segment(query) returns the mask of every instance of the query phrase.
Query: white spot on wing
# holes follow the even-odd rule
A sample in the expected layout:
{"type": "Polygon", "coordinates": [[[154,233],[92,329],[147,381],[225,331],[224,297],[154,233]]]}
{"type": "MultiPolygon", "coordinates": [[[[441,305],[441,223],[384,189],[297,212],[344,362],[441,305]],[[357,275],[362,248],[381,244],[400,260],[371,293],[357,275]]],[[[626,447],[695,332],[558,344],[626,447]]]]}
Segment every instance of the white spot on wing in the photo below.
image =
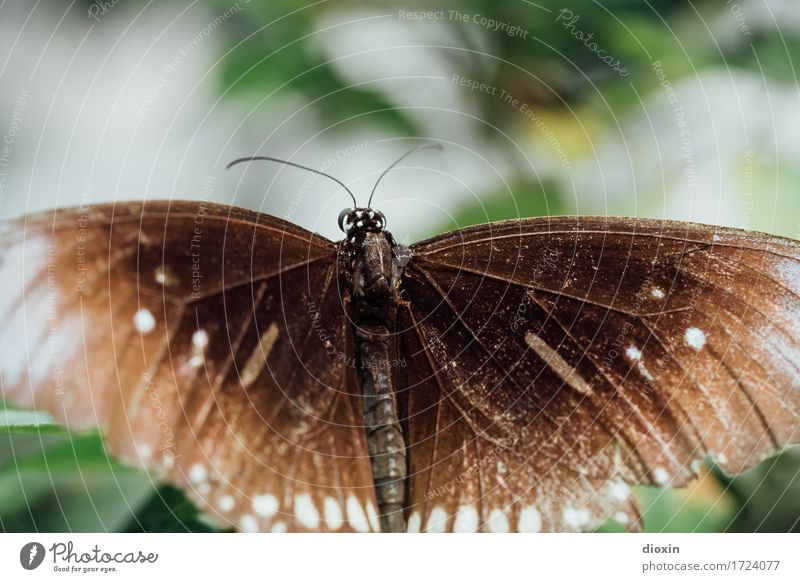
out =
{"type": "Polygon", "coordinates": [[[156,321],[153,315],[149,310],[142,308],[136,312],[133,319],[134,327],[140,334],[146,334],[154,330],[156,326],[156,321]]]}
{"type": "Polygon", "coordinates": [[[426,531],[430,533],[441,533],[445,531],[447,522],[448,515],[445,509],[440,506],[436,506],[431,511],[426,523],[426,531]]]}
{"type": "Polygon", "coordinates": [[[643,355],[642,351],[632,345],[626,349],[626,355],[631,361],[636,363],[636,367],[639,373],[647,380],[652,382],[655,380],[643,362],[643,355]]]}
{"type": "Polygon", "coordinates": [[[566,525],[573,529],[581,529],[588,525],[591,520],[591,516],[588,510],[584,508],[576,508],[569,506],[564,509],[563,518],[566,525]]]}
{"type": "Polygon", "coordinates": [[[490,512],[487,524],[489,531],[493,533],[508,533],[509,527],[508,519],[503,511],[499,509],[494,509],[490,512]]]}
{"type": "Polygon", "coordinates": [[[309,529],[317,529],[319,526],[320,515],[310,495],[304,493],[296,496],[294,502],[295,517],[300,524],[309,529]]]}
{"type": "Polygon", "coordinates": [[[613,517],[619,524],[624,525],[628,524],[630,520],[628,514],[622,511],[619,511],[615,513],[614,512],[613,517]]]}
{"type": "Polygon", "coordinates": [[[624,481],[618,480],[620,481],[615,481],[609,484],[609,491],[613,498],[619,501],[624,501],[629,497],[630,493],[630,488],[624,481]]]}
{"type": "Polygon", "coordinates": [[[525,341],[550,368],[557,373],[560,378],[574,389],[584,394],[592,394],[592,389],[572,366],[567,363],[563,358],[535,333],[528,331],[525,335],[525,341]]]}
{"type": "Polygon", "coordinates": [[[646,367],[643,362],[637,362],[637,369],[642,376],[647,380],[651,382],[655,382],[655,379],[646,367]]]}
{"type": "Polygon", "coordinates": [[[637,348],[632,346],[627,348],[626,353],[627,357],[631,360],[636,361],[641,360],[642,356],[642,352],[637,348]]]}
{"type": "Polygon", "coordinates": [[[278,511],[279,505],[278,499],[274,495],[268,494],[264,494],[255,496],[252,501],[252,507],[254,512],[264,517],[268,518],[273,516],[278,511]]]}
{"type": "Polygon", "coordinates": [[[219,509],[224,512],[229,512],[234,508],[235,504],[233,497],[229,495],[225,495],[220,499],[219,504],[219,509]]]}
{"type": "Polygon", "coordinates": [[[537,508],[531,505],[522,509],[519,516],[518,527],[518,531],[524,533],[536,533],[541,531],[542,522],[541,519],[541,515],[537,508]]]}
{"type": "Polygon", "coordinates": [[[208,345],[209,341],[209,336],[205,330],[197,330],[192,336],[192,344],[194,349],[199,351],[203,351],[208,345]]]}
{"type": "Polygon", "coordinates": [[[254,516],[250,515],[245,515],[240,518],[239,524],[241,530],[247,533],[254,533],[259,531],[258,521],[254,516]]]}
{"type": "Polygon", "coordinates": [[[152,457],[152,447],[146,444],[137,445],[137,449],[142,460],[147,461],[152,457]]]}
{"type": "Polygon", "coordinates": [[[258,344],[253,350],[242,370],[241,377],[242,385],[246,388],[250,386],[258,377],[265,366],[270,353],[279,335],[279,329],[276,323],[272,322],[268,328],[261,336],[258,344]]]}
{"type": "Polygon", "coordinates": [[[188,478],[192,483],[196,484],[205,483],[208,479],[208,473],[206,467],[200,463],[196,463],[190,467],[188,474],[188,478]]]}
{"type": "Polygon", "coordinates": [[[453,531],[457,533],[473,533],[477,531],[479,524],[479,517],[476,508],[472,505],[461,505],[457,511],[453,527],[453,531]]]}
{"type": "Polygon", "coordinates": [[[287,527],[285,523],[281,521],[280,521],[273,524],[270,531],[273,533],[284,533],[287,531],[287,527]]]}
{"type": "Polygon", "coordinates": [[[366,511],[369,522],[372,530],[376,532],[380,532],[380,523],[374,507],[371,501],[368,501],[366,505],[366,511]]]}
{"type": "Polygon", "coordinates": [[[326,497],[323,504],[324,517],[327,527],[332,530],[336,530],[342,527],[344,521],[342,512],[338,501],[332,497],[326,497]]]}
{"type": "Polygon", "coordinates": [[[155,275],[156,282],[162,285],[166,284],[167,278],[164,269],[160,266],[156,268],[155,275]]]}
{"type": "Polygon", "coordinates": [[[407,526],[407,533],[417,533],[420,531],[421,523],[420,514],[416,511],[411,513],[408,519],[407,526]]]}
{"type": "Polygon", "coordinates": [[[654,287],[651,291],[651,297],[655,299],[661,299],[665,297],[665,294],[663,290],[657,287],[654,287]]]}
{"type": "Polygon", "coordinates": [[[346,511],[349,524],[355,531],[365,533],[369,531],[369,526],[367,518],[361,505],[355,496],[351,496],[347,498],[346,507],[346,511]]]}
{"type": "Polygon", "coordinates": [[[192,368],[198,368],[202,366],[204,362],[204,353],[209,341],[209,337],[206,331],[202,330],[197,330],[192,336],[191,342],[193,354],[189,360],[189,366],[192,368]]]}
{"type": "Polygon", "coordinates": [[[706,335],[702,330],[696,327],[691,327],[686,330],[684,338],[687,345],[698,351],[703,348],[706,342],[706,335]]]}
{"type": "Polygon", "coordinates": [[[196,369],[201,367],[205,361],[202,355],[193,355],[189,360],[188,364],[190,368],[196,369]]]}
{"type": "Polygon", "coordinates": [[[655,481],[660,485],[665,485],[669,482],[670,478],[668,471],[662,467],[657,467],[653,472],[653,476],[655,481]]]}

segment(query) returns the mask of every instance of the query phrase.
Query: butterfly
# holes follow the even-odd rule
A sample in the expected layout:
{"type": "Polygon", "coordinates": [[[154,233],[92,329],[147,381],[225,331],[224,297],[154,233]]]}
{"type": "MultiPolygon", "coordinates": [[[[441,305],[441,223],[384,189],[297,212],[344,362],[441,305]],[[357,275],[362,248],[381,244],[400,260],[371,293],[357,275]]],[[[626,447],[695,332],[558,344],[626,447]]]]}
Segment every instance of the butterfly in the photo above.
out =
{"type": "Polygon", "coordinates": [[[610,517],[632,531],[642,527],[633,485],[685,486],[709,455],[728,473],[738,473],[800,438],[800,242],[754,232],[664,220],[569,216],[509,220],[457,230],[406,247],[395,241],[371,198],[366,207],[346,208],[338,218],[346,237],[338,244],[274,216],[207,202],[141,201],[52,210],[7,223],[0,235],[0,381],[6,402],[50,412],[71,430],[99,427],[112,454],[181,488],[209,517],[242,531],[538,532],[590,530],[610,517]]]}

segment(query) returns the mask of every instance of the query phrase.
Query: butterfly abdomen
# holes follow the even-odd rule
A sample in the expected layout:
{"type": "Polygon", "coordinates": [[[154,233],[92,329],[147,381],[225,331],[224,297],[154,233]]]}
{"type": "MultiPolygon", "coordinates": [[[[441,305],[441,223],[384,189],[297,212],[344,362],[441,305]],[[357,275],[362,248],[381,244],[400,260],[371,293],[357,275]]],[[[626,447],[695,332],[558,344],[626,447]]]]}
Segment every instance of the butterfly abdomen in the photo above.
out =
{"type": "Polygon", "coordinates": [[[399,532],[405,530],[403,512],[405,499],[406,459],[406,446],[399,420],[392,382],[390,340],[396,317],[396,288],[392,262],[392,247],[389,234],[380,232],[359,232],[349,252],[352,257],[350,279],[352,283],[351,317],[354,325],[356,352],[359,367],[366,435],[381,522],[381,530],[385,532],[399,532]]]}

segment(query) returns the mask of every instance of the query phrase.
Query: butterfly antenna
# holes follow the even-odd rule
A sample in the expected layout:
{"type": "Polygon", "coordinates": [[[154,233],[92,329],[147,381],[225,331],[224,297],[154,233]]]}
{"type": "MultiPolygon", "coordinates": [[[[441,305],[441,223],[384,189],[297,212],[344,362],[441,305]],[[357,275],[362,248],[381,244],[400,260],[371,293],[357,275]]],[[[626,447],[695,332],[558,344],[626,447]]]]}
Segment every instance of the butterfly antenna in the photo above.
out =
{"type": "Polygon", "coordinates": [[[353,201],[353,207],[357,206],[356,198],[349,188],[337,178],[319,170],[289,161],[268,156],[251,156],[249,157],[245,157],[234,160],[227,165],[225,169],[230,169],[231,167],[240,163],[254,161],[270,161],[288,165],[297,168],[305,170],[328,178],[334,181],[346,190],[353,201]]]}
{"type": "Polygon", "coordinates": [[[371,202],[378,185],[385,175],[407,157],[416,152],[423,149],[436,149],[442,152],[443,148],[442,145],[437,143],[423,143],[411,149],[404,154],[393,163],[385,169],[376,182],[373,188],[368,201],[367,208],[371,208],[371,202]]]}

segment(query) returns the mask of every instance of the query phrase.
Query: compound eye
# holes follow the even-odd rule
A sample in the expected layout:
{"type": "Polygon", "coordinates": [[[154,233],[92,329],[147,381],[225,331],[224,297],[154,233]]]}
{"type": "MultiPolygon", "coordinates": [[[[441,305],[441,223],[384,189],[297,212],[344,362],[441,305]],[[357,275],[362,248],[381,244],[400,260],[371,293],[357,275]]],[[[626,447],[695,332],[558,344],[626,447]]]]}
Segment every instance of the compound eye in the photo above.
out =
{"type": "Polygon", "coordinates": [[[355,209],[353,208],[348,208],[341,211],[338,218],[338,223],[339,227],[343,232],[347,232],[347,229],[345,227],[345,221],[348,225],[352,223],[350,216],[355,209]]]}

